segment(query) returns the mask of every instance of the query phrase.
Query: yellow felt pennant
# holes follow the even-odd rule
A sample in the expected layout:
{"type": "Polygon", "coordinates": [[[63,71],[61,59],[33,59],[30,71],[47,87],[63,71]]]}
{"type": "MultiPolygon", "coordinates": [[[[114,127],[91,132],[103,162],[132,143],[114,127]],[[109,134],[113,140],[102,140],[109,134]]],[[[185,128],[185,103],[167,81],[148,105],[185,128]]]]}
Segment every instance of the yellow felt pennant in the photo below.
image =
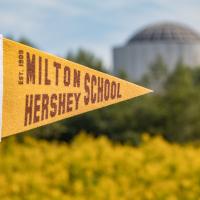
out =
{"type": "Polygon", "coordinates": [[[0,112],[1,138],[31,129],[82,113],[103,107],[151,92],[151,90],[101,72],[92,69],[41,51],[19,43],[7,39],[0,36],[0,88],[1,92],[0,97],[0,112]]]}

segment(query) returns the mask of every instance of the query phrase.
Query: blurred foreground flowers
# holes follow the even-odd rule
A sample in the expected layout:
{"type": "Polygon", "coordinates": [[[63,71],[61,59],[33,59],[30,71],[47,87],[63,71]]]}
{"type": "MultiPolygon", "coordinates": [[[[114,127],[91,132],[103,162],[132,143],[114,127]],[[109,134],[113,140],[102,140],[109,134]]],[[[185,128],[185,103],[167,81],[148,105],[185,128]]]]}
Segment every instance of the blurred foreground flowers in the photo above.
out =
{"type": "Polygon", "coordinates": [[[114,145],[103,137],[94,139],[84,134],[81,134],[70,144],[49,143],[45,141],[40,141],[30,138],[26,138],[24,143],[18,143],[13,138],[4,140],[0,145],[0,199],[5,200],[19,200],[23,199],[28,200],[45,199],[66,200],[70,199],[77,200],[85,199],[98,200],[111,200],[125,199],[149,200],[147,199],[158,200],[192,199],[196,200],[200,198],[200,147],[195,147],[191,145],[183,146],[168,143],[159,137],[151,138],[144,136],[142,145],[139,147],[134,147],[118,145],[114,145]]]}

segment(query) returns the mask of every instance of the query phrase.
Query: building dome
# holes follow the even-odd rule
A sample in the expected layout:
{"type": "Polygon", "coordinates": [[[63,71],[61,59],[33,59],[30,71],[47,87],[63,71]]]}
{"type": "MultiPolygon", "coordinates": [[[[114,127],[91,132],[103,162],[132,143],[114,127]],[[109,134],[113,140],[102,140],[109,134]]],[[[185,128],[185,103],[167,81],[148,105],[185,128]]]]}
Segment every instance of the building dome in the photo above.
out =
{"type": "Polygon", "coordinates": [[[168,23],[159,23],[151,25],[148,26],[138,32],[132,37],[128,40],[128,44],[131,44],[138,41],[165,41],[170,42],[168,41],[184,43],[191,42],[195,42],[200,41],[200,36],[198,33],[186,26],[178,23],[170,23],[166,22],[168,23]]]}
{"type": "Polygon", "coordinates": [[[200,35],[196,32],[190,28],[180,23],[172,22],[173,23],[166,22],[161,23],[151,24],[136,32],[123,46],[118,46],[113,49],[113,53],[114,73],[116,74],[121,71],[125,71],[131,80],[140,80],[145,74],[149,72],[149,68],[158,58],[162,58],[167,67],[169,72],[173,71],[176,67],[177,63],[181,61],[186,65],[193,67],[200,66],[200,35]]]}

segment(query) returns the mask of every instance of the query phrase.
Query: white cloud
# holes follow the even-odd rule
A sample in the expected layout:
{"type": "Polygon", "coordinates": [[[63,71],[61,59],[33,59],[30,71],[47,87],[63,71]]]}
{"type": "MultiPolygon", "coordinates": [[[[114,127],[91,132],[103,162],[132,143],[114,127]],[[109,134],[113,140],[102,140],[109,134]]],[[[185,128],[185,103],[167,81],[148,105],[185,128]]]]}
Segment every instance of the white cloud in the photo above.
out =
{"type": "Polygon", "coordinates": [[[158,21],[167,20],[179,21],[189,25],[200,31],[200,16],[199,12],[200,8],[200,2],[197,0],[146,0],[108,0],[105,2],[98,0],[93,1],[87,0],[4,0],[0,0],[0,30],[5,33],[11,33],[18,37],[24,35],[48,51],[57,53],[63,55],[65,50],[77,48],[80,46],[90,49],[95,53],[103,57],[107,65],[111,64],[111,58],[110,54],[112,45],[116,45],[123,44],[133,33],[146,24],[158,21]]]}

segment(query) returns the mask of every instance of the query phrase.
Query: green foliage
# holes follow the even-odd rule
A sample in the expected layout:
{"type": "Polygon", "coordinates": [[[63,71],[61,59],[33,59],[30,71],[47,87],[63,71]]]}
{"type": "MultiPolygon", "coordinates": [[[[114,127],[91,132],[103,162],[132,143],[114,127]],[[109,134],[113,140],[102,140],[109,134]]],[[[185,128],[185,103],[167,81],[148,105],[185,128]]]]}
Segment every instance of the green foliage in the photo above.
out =
{"type": "Polygon", "coordinates": [[[121,69],[120,69],[116,75],[118,77],[125,80],[128,80],[128,76],[126,72],[127,71],[125,71],[121,69]]]}
{"type": "Polygon", "coordinates": [[[37,48],[37,46],[31,42],[28,38],[24,37],[22,37],[17,40],[11,35],[7,35],[6,38],[13,40],[14,40],[25,45],[32,46],[30,47],[37,48]]]}
{"type": "Polygon", "coordinates": [[[93,68],[97,70],[104,71],[103,66],[103,62],[92,53],[88,51],[83,49],[79,49],[78,51],[74,53],[75,52],[69,52],[66,57],[66,59],[73,61],[86,66],[89,67],[93,68]]]}
{"type": "Polygon", "coordinates": [[[140,81],[142,84],[151,88],[154,88],[154,90],[158,90],[160,93],[162,90],[163,85],[166,80],[166,76],[167,77],[169,73],[167,67],[167,66],[164,62],[161,56],[158,56],[152,64],[150,65],[149,70],[146,74],[144,74],[140,81]]]}
{"type": "Polygon", "coordinates": [[[17,41],[19,42],[26,45],[36,48],[37,48],[31,41],[30,43],[30,39],[29,41],[26,37],[22,37],[17,41]]]}
{"type": "Polygon", "coordinates": [[[200,114],[199,110],[200,108],[200,93],[199,95],[200,84],[196,82],[194,78],[199,71],[191,69],[187,67],[182,64],[179,64],[176,69],[174,73],[170,76],[168,78],[167,82],[165,86],[165,94],[163,98],[164,99],[167,115],[167,122],[165,130],[167,138],[174,141],[178,141],[182,142],[191,139],[200,139],[200,122],[199,124],[200,114]],[[170,135],[166,133],[169,131],[170,135]]]}

